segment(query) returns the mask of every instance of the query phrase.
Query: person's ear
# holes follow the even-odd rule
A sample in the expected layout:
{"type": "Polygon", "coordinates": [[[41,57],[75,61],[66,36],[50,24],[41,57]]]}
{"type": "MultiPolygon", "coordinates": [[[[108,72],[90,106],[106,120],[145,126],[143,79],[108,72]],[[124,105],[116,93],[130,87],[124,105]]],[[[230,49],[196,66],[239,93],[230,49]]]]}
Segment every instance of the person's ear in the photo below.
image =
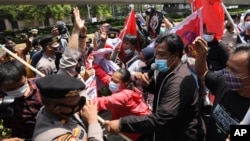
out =
{"type": "Polygon", "coordinates": [[[53,111],[56,113],[61,113],[61,106],[57,105],[56,104],[53,108],[53,111]]]}

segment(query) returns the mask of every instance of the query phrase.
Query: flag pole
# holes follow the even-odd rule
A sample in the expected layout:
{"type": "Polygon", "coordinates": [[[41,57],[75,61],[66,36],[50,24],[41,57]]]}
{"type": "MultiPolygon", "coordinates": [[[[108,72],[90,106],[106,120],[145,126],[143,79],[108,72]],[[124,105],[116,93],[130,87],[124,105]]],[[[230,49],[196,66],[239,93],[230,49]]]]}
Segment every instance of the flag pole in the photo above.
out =
{"type": "Polygon", "coordinates": [[[223,7],[224,11],[228,18],[231,23],[232,23],[237,35],[237,37],[238,35],[242,43],[246,43],[246,41],[244,41],[240,34],[240,32],[234,22],[232,18],[226,8],[223,2],[220,2],[221,6],[223,7]]]}
{"type": "MultiPolygon", "coordinates": [[[[121,40],[121,42],[118,48],[121,48],[121,46],[123,42],[123,40],[126,34],[127,28],[128,25],[131,19],[130,19],[132,12],[134,9],[134,5],[132,4],[130,5],[131,9],[130,13],[128,17],[128,21],[127,21],[125,26],[124,29],[125,30],[122,35],[121,40]]],[[[116,53],[114,58],[114,62],[116,62],[118,55],[118,53],[116,53]]]]}

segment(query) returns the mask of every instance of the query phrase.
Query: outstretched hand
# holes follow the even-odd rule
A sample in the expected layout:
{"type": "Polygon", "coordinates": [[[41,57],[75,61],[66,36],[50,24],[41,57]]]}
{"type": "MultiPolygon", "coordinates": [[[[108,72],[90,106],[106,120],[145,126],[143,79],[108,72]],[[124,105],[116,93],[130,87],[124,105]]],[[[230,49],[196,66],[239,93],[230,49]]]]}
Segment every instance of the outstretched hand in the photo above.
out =
{"type": "Polygon", "coordinates": [[[76,6],[75,8],[73,8],[74,23],[74,27],[75,29],[80,31],[82,29],[85,27],[85,21],[81,19],[79,10],[76,6]]]}

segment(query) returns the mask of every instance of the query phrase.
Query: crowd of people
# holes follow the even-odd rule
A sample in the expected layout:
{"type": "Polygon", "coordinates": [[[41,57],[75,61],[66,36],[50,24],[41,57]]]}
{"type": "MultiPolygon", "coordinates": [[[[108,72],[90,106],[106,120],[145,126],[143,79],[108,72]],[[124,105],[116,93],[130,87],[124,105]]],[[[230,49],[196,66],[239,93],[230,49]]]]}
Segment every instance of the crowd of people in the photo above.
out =
{"type": "Polygon", "coordinates": [[[104,136],[103,128],[109,132],[115,134],[122,133],[134,141],[179,141],[183,140],[196,141],[224,141],[229,138],[230,130],[230,125],[239,125],[250,107],[250,46],[249,42],[250,30],[250,13],[246,13],[244,19],[244,26],[240,35],[235,34],[233,23],[225,20],[225,32],[220,41],[215,37],[216,33],[209,32],[205,23],[203,27],[203,36],[198,36],[192,43],[185,45],[181,38],[176,33],[167,33],[175,26],[170,19],[163,17],[157,37],[146,34],[150,13],[146,18],[146,24],[137,22],[138,37],[132,34],[125,34],[123,38],[119,38],[120,30],[114,29],[108,22],[98,26],[93,39],[88,37],[84,20],[80,16],[79,10],[76,6],[73,10],[73,30],[69,32],[64,22],[59,21],[52,27],[50,36],[38,36],[38,29],[31,30],[32,37],[25,36],[21,37],[26,44],[25,49],[17,50],[13,39],[9,37],[4,38],[4,46],[17,55],[13,56],[7,53],[0,57],[0,96],[2,100],[0,109],[4,127],[11,129],[10,136],[0,137],[1,141],[22,141],[26,140],[43,141],[50,141],[54,140],[71,141],[98,141],[109,140],[104,136]],[[37,70],[44,75],[36,74],[16,58],[20,58],[30,63],[37,70]],[[107,110],[111,111],[111,119],[100,120],[99,112],[107,110]],[[30,56],[30,61],[25,59],[28,52],[30,56]],[[214,95],[214,99],[210,99],[210,95],[214,95]]]}

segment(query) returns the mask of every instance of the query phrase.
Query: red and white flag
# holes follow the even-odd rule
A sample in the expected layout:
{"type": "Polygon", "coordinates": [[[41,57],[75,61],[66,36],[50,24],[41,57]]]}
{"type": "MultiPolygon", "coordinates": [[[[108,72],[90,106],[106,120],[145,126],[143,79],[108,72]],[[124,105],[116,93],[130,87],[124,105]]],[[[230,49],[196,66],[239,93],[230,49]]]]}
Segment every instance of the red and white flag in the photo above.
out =
{"type": "Polygon", "coordinates": [[[203,28],[202,19],[202,15],[201,10],[203,9],[200,9],[193,13],[176,26],[169,32],[171,33],[175,33],[182,38],[182,42],[183,40],[184,44],[187,44],[192,43],[197,36],[199,36],[203,35],[203,28]]]}
{"type": "MultiPolygon", "coordinates": [[[[119,37],[121,40],[122,42],[123,40],[123,39],[126,35],[131,34],[129,35],[133,35],[137,37],[138,37],[137,31],[136,18],[134,9],[132,9],[127,19],[126,19],[124,27],[121,32],[120,31],[119,37]]],[[[120,45],[121,49],[121,53],[119,55],[120,59],[124,58],[126,56],[124,51],[122,43],[120,45]]],[[[136,48],[139,52],[140,50],[139,43],[137,43],[137,46],[136,48]]]]}

